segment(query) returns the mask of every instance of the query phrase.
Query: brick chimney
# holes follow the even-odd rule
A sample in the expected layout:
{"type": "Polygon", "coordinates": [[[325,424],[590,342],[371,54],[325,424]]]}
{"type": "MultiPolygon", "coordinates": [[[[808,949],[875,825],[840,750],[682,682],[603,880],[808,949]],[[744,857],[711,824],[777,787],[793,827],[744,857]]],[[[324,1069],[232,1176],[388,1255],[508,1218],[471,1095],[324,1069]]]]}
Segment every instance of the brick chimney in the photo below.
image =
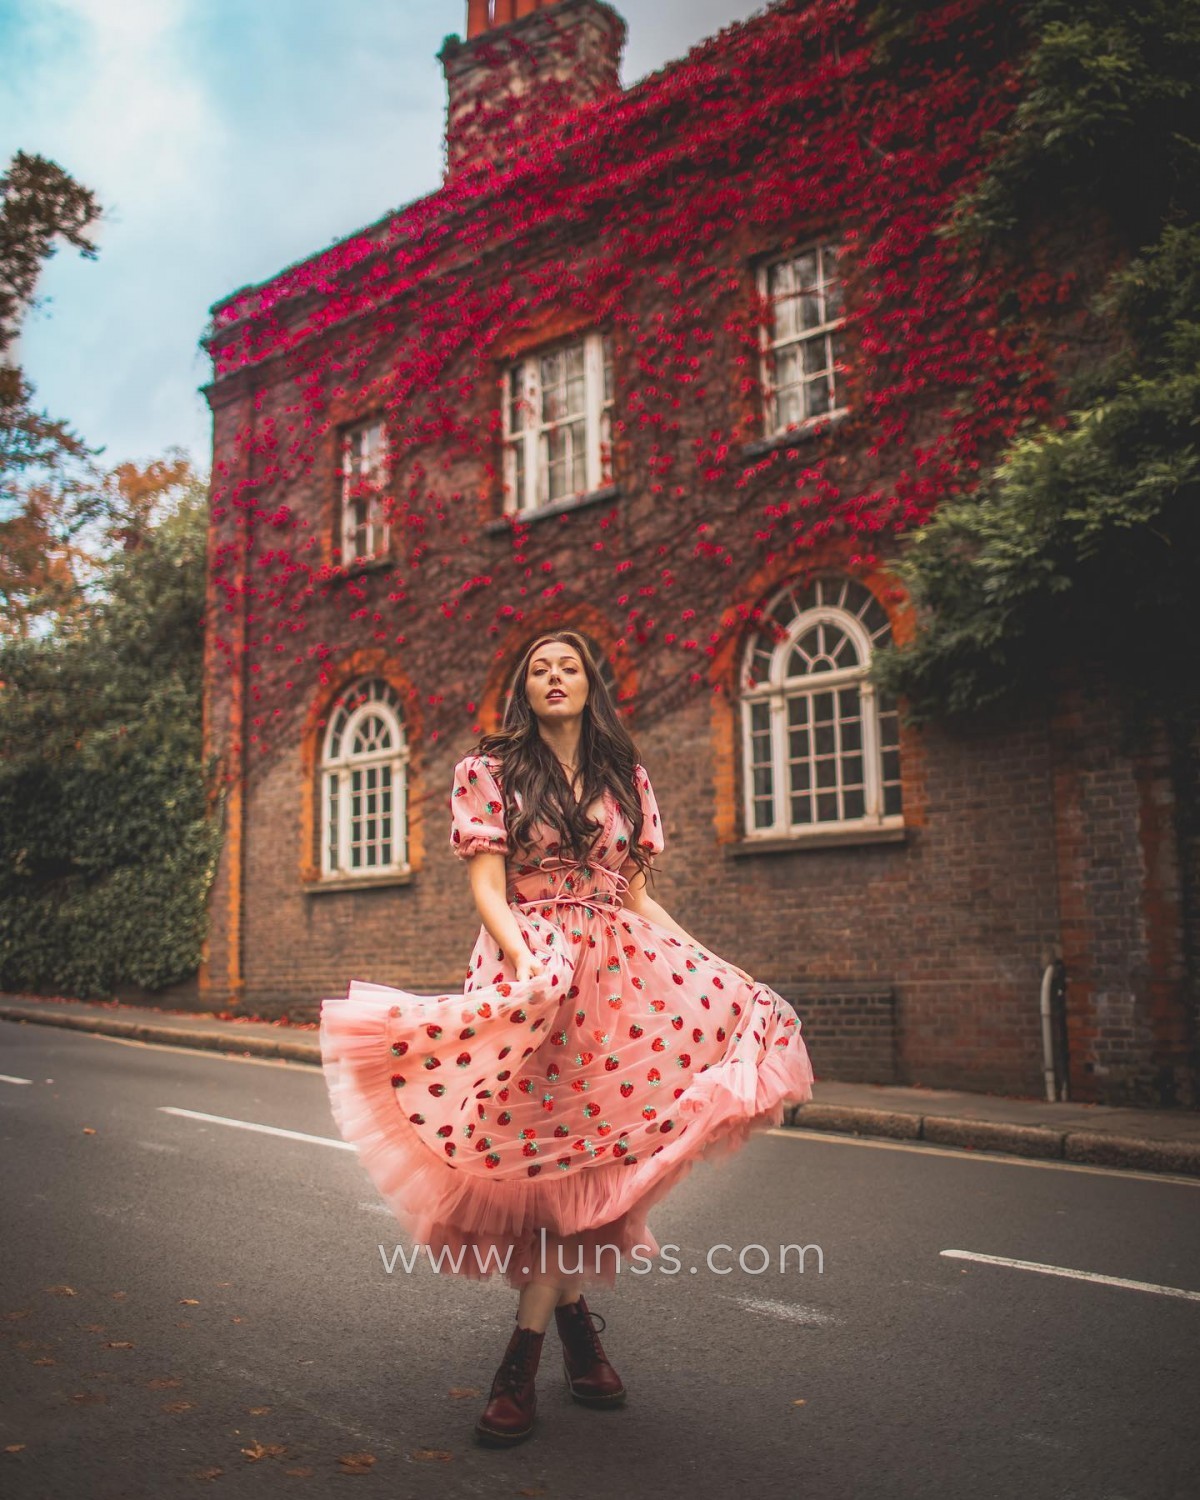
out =
{"type": "Polygon", "coordinates": [[[603,0],[468,0],[466,42],[455,36],[447,37],[440,54],[448,86],[447,177],[498,155],[517,138],[533,138],[545,131],[563,114],[620,90],[619,66],[627,29],[623,18],[603,0]]]}

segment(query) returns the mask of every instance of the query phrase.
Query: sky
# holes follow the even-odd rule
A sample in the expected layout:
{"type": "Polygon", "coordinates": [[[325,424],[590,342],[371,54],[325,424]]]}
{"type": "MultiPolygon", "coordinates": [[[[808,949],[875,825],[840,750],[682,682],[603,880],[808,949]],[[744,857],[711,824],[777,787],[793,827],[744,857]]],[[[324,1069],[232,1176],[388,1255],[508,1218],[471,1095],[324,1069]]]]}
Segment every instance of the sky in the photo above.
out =
{"type": "MultiPolygon", "coordinates": [[[[66,245],[50,260],[37,289],[42,304],[25,319],[16,356],[36,389],[35,404],[69,423],[109,464],[145,462],[180,447],[204,473],[211,463],[211,419],[200,389],[211,376],[200,342],[211,305],[240,287],[260,281],[440,186],[446,88],[437,56],[446,35],[466,35],[466,0],[189,0],[0,0],[0,169],[20,150],[50,158],[96,194],[104,210],[94,262],[66,245]]],[[[729,24],[766,8],[749,0],[614,0],[629,25],[621,81],[631,85],[729,24]]]]}

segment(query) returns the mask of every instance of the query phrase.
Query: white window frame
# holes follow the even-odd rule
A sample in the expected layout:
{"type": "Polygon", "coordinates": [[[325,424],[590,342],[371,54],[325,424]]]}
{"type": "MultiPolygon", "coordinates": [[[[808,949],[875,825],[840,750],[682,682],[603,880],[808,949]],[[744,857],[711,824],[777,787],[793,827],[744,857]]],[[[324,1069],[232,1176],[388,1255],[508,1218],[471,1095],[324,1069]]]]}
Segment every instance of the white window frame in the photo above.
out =
{"type": "MultiPolygon", "coordinates": [[[[764,623],[774,617],[788,633],[770,646],[764,625],[749,640],[743,660],[741,690],[745,839],[819,840],[828,834],[876,833],[905,827],[903,811],[885,812],[885,789],[902,796],[902,775],[884,779],[884,749],[899,760],[898,715],[893,707],[881,709],[878,692],[868,676],[874,646],[891,639],[888,623],[873,626],[862,617],[869,612],[876,621],[883,610],[863,586],[846,577],[824,575],[814,581],[817,601],[803,606],[796,596],[806,591],[799,585],[785,585],[763,611],[764,623]],[[859,752],[863,761],[864,808],[862,817],[793,822],[791,816],[792,787],[788,703],[801,697],[811,700],[807,720],[811,734],[813,719],[811,699],[821,693],[838,691],[852,685],[858,688],[862,734],[859,752]],[[788,678],[787,665],[794,646],[815,624],[830,621],[852,638],[860,661],[851,668],[824,671],[788,678]],[[757,827],[754,773],[753,709],[764,702],[768,708],[770,760],[771,775],[771,822],[757,827]],[[754,680],[754,662],[770,649],[768,676],[754,680]],[[856,586],[865,596],[857,612],[837,601],[844,600],[856,586]],[[883,743],[881,712],[885,713],[888,744],[883,743]],[[784,628],[781,615],[794,616],[784,628]]],[[[824,792],[840,789],[840,716],[836,721],[838,775],[834,788],[819,788],[824,792]]]]}
{"type": "Polygon", "coordinates": [[[384,512],[382,479],[385,435],[383,421],[376,419],[354,424],[342,431],[340,444],[341,514],[340,532],[343,566],[349,566],[386,555],[390,544],[390,529],[384,512]],[[373,484],[374,493],[365,497],[352,492],[363,480],[373,484]],[[355,508],[365,500],[363,520],[357,517],[355,508]],[[354,452],[356,440],[361,440],[362,446],[358,453],[354,452]],[[363,551],[359,549],[360,532],[366,545],[363,551]]]}
{"type": "Polygon", "coordinates": [[[764,302],[771,303],[774,313],[771,326],[760,327],[760,376],[764,397],[764,424],[766,437],[770,438],[790,432],[803,432],[819,424],[843,417],[847,412],[840,373],[837,369],[839,337],[847,322],[841,300],[841,283],[835,272],[840,248],[834,241],[818,241],[803,245],[781,256],[775,256],[760,263],[757,268],[758,291],[764,302]],[[776,376],[778,356],[784,350],[795,348],[800,351],[799,362],[802,368],[804,359],[802,346],[819,340],[824,344],[823,368],[828,374],[830,408],[826,411],[802,417],[796,422],[782,423],[779,416],[776,376]],[[795,267],[803,256],[816,255],[818,277],[815,288],[821,303],[820,312],[825,314],[825,289],[829,284],[838,286],[839,315],[806,329],[781,332],[777,309],[781,298],[771,298],[770,275],[776,268],[790,263],[795,267]]]}
{"type": "MultiPolygon", "coordinates": [[[[403,727],[399,694],[382,678],[365,679],[340,696],[344,700],[331,716],[324,740],[319,780],[322,878],[332,880],[367,880],[408,871],[407,800],[409,749],[403,727]],[[354,865],[353,800],[356,792],[365,799],[373,793],[370,787],[355,788],[355,777],[382,773],[390,787],[390,826],[391,860],[354,865]],[[354,737],[365,720],[375,716],[384,722],[392,739],[389,747],[356,755],[353,751],[354,737]]],[[[364,849],[385,843],[382,830],[361,842],[364,849]]],[[[386,816],[382,808],[375,809],[376,820],[386,816]]],[[[382,785],[374,793],[383,796],[382,785]]],[[[364,822],[371,814],[364,809],[364,822]]]]}
{"type": "Polygon", "coordinates": [[[502,379],[504,511],[509,514],[533,511],[599,490],[612,482],[612,434],[613,384],[611,338],[605,331],[594,331],[533,351],[508,366],[502,379]],[[565,420],[543,421],[542,360],[583,347],[584,404],[581,415],[584,421],[584,488],[550,496],[549,433],[567,424],[565,420]],[[519,403],[524,426],[514,426],[514,409],[519,403]]]}

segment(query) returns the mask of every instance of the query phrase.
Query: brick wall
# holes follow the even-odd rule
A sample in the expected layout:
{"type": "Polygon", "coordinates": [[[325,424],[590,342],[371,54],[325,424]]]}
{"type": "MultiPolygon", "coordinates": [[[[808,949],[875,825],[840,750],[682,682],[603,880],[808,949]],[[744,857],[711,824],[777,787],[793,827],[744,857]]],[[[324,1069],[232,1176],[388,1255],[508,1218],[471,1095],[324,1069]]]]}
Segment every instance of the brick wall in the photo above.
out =
{"type": "MultiPolygon", "coordinates": [[[[1195,1026],[1186,952],[1196,953],[1196,759],[1190,759],[1191,835],[1180,861],[1179,761],[1151,736],[1140,749],[1123,746],[1101,682],[1064,683],[1053,710],[965,728],[902,732],[905,834],[901,842],[764,851],[744,847],[737,677],[742,638],[728,642],[698,687],[683,691],[679,657],[631,640],[625,613],[590,586],[597,516],[603,515],[612,558],[663,547],[672,563],[691,546],[700,515],[746,564],[723,571],[705,610],[746,610],[762,603],[799,563],[740,546],[733,493],[683,494],[669,506],[649,487],[647,442],[632,431],[614,452],[616,487],[600,506],[533,521],[534,551],[564,588],[548,603],[526,582],[479,455],[446,453],[438,475],[453,504],[440,531],[430,521],[425,562],[408,574],[404,607],[389,601],[388,568],[364,567],[354,578],[366,615],[387,627],[355,626],[337,600],[311,606],[309,638],[328,642],[339,676],[322,687],[315,662],[296,670],[297,691],[268,705],[270,754],[253,744],[256,687],[244,661],[248,599],[210,582],[206,731],[227,772],[226,834],[200,982],[202,1003],[310,1019],[354,977],[433,994],[460,986],[477,925],[464,868],[448,850],[450,769],[471,744],[470,719],[494,725],[508,668],[534,631],[571,623],[598,639],[637,708],[631,724],[663,809],[667,848],[655,895],[695,937],[793,999],[810,1035],[817,1075],[1042,1095],[1039,987],[1045,965],[1061,952],[1067,972],[1073,1098],[1195,1104],[1195,1026]],[[382,672],[402,696],[409,743],[411,880],[380,889],[315,893],[316,744],[334,696],[359,671],[382,672]],[[439,610],[441,549],[522,604],[521,622],[484,634],[466,606],[455,619],[454,653],[442,649],[451,628],[439,610]],[[426,703],[480,704],[440,739],[427,732],[426,703]]],[[[245,484],[262,512],[285,503],[310,527],[316,561],[332,561],[337,544],[337,424],[369,416],[329,379],[312,465],[284,480],[271,476],[257,431],[294,420],[296,387],[280,363],[223,376],[209,391],[222,515],[214,512],[211,548],[251,561],[260,542],[229,497],[245,484]]],[[[714,368],[728,373],[679,414],[679,451],[703,442],[710,425],[758,437],[726,321],[731,305],[753,294],[752,257],[814,227],[748,225],[713,249],[737,269],[710,305],[714,368]]],[[[862,440],[836,451],[838,481],[845,493],[886,491],[895,478],[862,440]]],[[[857,573],[891,611],[898,640],[911,627],[884,572],[863,572],[850,543],[833,541],[805,561],[857,573]]],[[[649,264],[629,288],[627,311],[642,328],[673,306],[649,264]]],[[[798,440],[774,470],[780,497],[791,493],[813,450],[798,440]]],[[[570,329],[571,307],[522,330],[526,348],[570,329]]],[[[465,415],[486,432],[494,390],[481,385],[462,397],[465,415]]],[[[449,245],[480,281],[501,273],[481,252],[449,245]]],[[[386,373],[386,348],[354,380],[369,393],[386,373]]],[[[912,412],[918,442],[938,431],[938,411],[912,412]]],[[[545,256],[570,253],[569,229],[556,238],[547,227],[545,256]]],[[[618,392],[637,355],[615,356],[618,392]]],[[[521,352],[506,336],[494,351],[498,363],[521,352]]]]}

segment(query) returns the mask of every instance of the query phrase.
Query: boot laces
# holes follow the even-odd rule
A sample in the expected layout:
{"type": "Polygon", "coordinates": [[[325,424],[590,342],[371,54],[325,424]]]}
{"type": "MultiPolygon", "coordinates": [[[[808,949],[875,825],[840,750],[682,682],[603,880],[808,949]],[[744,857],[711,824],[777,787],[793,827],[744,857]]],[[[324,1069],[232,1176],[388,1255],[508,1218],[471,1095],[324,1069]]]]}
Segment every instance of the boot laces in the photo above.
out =
{"type": "Polygon", "coordinates": [[[586,1339],[593,1358],[599,1360],[607,1359],[598,1335],[606,1329],[606,1321],[601,1313],[588,1308],[585,1317],[579,1316],[578,1303],[570,1305],[576,1309],[572,1326],[581,1340],[586,1339]],[[599,1327],[593,1322],[599,1318],[599,1327]]]}
{"type": "Polygon", "coordinates": [[[496,1376],[496,1389],[502,1388],[511,1391],[528,1380],[532,1368],[535,1344],[531,1339],[522,1338],[503,1358],[496,1376]]]}

